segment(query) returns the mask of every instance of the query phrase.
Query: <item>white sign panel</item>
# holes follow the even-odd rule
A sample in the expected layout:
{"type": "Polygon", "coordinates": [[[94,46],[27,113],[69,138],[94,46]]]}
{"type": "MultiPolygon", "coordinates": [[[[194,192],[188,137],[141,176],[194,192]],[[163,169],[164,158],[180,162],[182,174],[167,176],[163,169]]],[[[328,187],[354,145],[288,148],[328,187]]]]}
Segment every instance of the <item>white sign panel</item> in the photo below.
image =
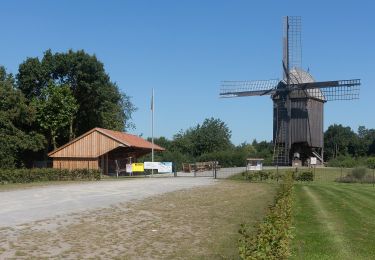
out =
{"type": "Polygon", "coordinates": [[[158,173],[172,173],[172,162],[144,162],[144,169],[147,169],[152,170],[150,169],[158,170],[158,173]]]}
{"type": "Polygon", "coordinates": [[[260,165],[255,165],[257,166],[251,165],[249,165],[248,168],[248,170],[253,171],[258,171],[262,170],[262,166],[260,165]]]}
{"type": "Polygon", "coordinates": [[[316,165],[317,163],[317,158],[315,157],[311,157],[310,160],[310,164],[312,165],[316,165]]]}
{"type": "Polygon", "coordinates": [[[159,162],[144,162],[144,169],[151,169],[158,170],[159,168],[159,162]]]}
{"type": "Polygon", "coordinates": [[[132,173],[132,165],[130,164],[126,164],[126,172],[128,173],[132,173]]]}
{"type": "Polygon", "coordinates": [[[172,162],[160,162],[159,164],[158,173],[172,173],[172,162]]]}

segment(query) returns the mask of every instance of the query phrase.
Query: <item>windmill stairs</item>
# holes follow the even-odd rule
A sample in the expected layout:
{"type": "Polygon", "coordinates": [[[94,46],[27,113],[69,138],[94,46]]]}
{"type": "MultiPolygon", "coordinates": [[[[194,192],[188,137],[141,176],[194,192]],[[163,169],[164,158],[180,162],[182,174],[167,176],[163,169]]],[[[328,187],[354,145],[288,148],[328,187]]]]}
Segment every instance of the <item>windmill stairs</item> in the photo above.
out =
{"type": "Polygon", "coordinates": [[[277,126],[276,135],[274,139],[273,163],[274,165],[281,166],[288,166],[289,164],[289,146],[287,142],[288,139],[289,141],[288,134],[288,127],[287,129],[288,122],[285,121],[285,116],[288,113],[286,108],[280,108],[278,105],[276,119],[277,120],[276,125],[277,126]]]}

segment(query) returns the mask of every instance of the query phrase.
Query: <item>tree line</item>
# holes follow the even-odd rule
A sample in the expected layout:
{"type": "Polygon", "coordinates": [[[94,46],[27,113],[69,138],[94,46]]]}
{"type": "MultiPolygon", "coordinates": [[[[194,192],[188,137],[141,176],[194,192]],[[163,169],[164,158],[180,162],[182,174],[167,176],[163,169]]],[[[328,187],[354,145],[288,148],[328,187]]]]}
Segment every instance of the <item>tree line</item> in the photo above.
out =
{"type": "MultiPolygon", "coordinates": [[[[235,146],[231,141],[231,131],[225,122],[216,118],[206,118],[203,122],[196,125],[185,130],[181,130],[170,139],[163,137],[155,138],[153,142],[167,149],[165,151],[155,153],[155,161],[171,161],[175,163],[180,170],[182,163],[205,161],[218,161],[221,166],[229,167],[236,166],[244,166],[247,158],[252,157],[264,158],[266,164],[272,164],[273,146],[273,142],[263,141],[259,142],[255,140],[250,143],[245,142],[235,146]]],[[[151,160],[151,156],[147,155],[142,159],[145,161],[151,160]]],[[[147,139],[151,142],[151,137],[147,139]]]]}
{"type": "Polygon", "coordinates": [[[352,130],[350,127],[339,124],[335,124],[328,127],[324,134],[325,155],[325,159],[330,166],[336,166],[351,167],[363,165],[368,165],[369,159],[375,157],[375,129],[369,129],[364,126],[359,126],[357,131],[352,130]]]}
{"type": "MultiPolygon", "coordinates": [[[[42,58],[30,57],[20,64],[16,75],[7,72],[4,67],[0,65],[0,168],[31,167],[34,161],[47,160],[47,153],[57,147],[95,127],[101,127],[114,130],[123,131],[134,127],[131,121],[133,113],[136,109],[128,96],[120,90],[105,71],[103,63],[98,60],[95,55],[91,55],[82,50],[53,53],[47,49],[42,58]]],[[[246,158],[253,157],[265,158],[265,164],[272,164],[273,146],[272,141],[260,141],[254,140],[250,143],[245,142],[235,146],[231,141],[231,132],[227,125],[219,119],[213,118],[207,118],[200,124],[178,132],[170,139],[163,137],[156,138],[155,143],[165,148],[165,152],[157,153],[155,159],[159,161],[174,161],[180,166],[182,162],[210,161],[214,160],[219,161],[222,166],[244,166],[246,158]]],[[[360,126],[356,132],[349,127],[334,124],[328,127],[324,134],[325,161],[329,161],[333,166],[342,165],[351,166],[368,157],[375,156],[375,130],[360,126]]],[[[142,160],[150,160],[147,156],[142,160]]]]}
{"type": "Polygon", "coordinates": [[[7,72],[4,67],[0,65],[0,168],[30,167],[33,161],[47,159],[47,153],[57,147],[95,127],[101,127],[109,129],[122,131],[133,127],[131,120],[132,114],[136,109],[128,96],[120,91],[116,83],[112,82],[105,70],[103,63],[98,60],[95,55],[91,55],[82,50],[53,53],[51,50],[47,50],[41,59],[37,57],[30,57],[20,64],[16,75],[7,72]]]}
{"type": "MultiPolygon", "coordinates": [[[[222,166],[230,167],[235,166],[244,166],[247,158],[253,157],[265,159],[264,164],[271,165],[273,158],[273,141],[260,141],[254,140],[250,143],[245,142],[238,145],[232,144],[230,140],[231,136],[231,132],[227,125],[219,119],[211,118],[207,118],[202,123],[179,132],[170,139],[163,137],[156,138],[153,142],[167,149],[166,151],[156,153],[155,161],[174,161],[180,169],[182,163],[190,162],[190,163],[202,161],[219,161],[222,166]]],[[[335,124],[328,127],[324,134],[324,159],[331,166],[336,166],[353,167],[359,165],[365,165],[367,158],[375,156],[375,129],[368,129],[361,125],[356,133],[349,127],[335,124]]],[[[146,156],[144,160],[150,160],[150,156],[146,156]]]]}

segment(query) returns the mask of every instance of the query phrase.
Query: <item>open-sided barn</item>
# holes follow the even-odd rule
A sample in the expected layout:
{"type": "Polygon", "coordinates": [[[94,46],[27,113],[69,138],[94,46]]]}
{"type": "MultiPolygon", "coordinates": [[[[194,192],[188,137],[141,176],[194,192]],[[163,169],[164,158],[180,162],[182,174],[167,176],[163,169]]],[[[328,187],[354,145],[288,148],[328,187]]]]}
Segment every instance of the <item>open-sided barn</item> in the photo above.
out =
{"type": "MultiPolygon", "coordinates": [[[[80,169],[84,168],[89,169],[101,169],[105,175],[115,167],[115,160],[120,161],[125,161],[129,160],[136,161],[139,157],[147,154],[151,152],[153,144],[140,137],[126,133],[100,128],[95,128],[74,139],[68,143],[56,149],[48,154],[53,160],[53,168],[70,169],[80,169]]],[[[163,151],[164,148],[154,144],[154,151],[163,151]]]]}

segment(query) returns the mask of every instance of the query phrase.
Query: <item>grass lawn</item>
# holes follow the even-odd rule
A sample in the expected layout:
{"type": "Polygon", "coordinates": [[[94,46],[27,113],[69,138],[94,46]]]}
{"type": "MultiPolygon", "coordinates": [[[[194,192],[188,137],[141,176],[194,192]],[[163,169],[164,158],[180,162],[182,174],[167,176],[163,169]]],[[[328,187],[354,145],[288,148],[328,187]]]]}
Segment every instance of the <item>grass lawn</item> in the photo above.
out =
{"type": "Polygon", "coordinates": [[[294,253],[293,259],[375,259],[375,189],[371,185],[363,184],[315,183],[306,185],[300,184],[295,184],[294,219],[294,229],[295,237],[292,244],[294,253]]]}
{"type": "Polygon", "coordinates": [[[69,216],[63,216],[22,226],[17,228],[6,228],[0,229],[0,259],[24,256],[28,258],[59,258],[79,259],[83,258],[124,259],[156,259],[234,259],[238,258],[238,243],[240,222],[254,225],[263,218],[269,204],[273,202],[276,188],[271,184],[253,183],[225,180],[221,180],[213,185],[173,192],[132,203],[120,204],[112,207],[69,216]]]}

